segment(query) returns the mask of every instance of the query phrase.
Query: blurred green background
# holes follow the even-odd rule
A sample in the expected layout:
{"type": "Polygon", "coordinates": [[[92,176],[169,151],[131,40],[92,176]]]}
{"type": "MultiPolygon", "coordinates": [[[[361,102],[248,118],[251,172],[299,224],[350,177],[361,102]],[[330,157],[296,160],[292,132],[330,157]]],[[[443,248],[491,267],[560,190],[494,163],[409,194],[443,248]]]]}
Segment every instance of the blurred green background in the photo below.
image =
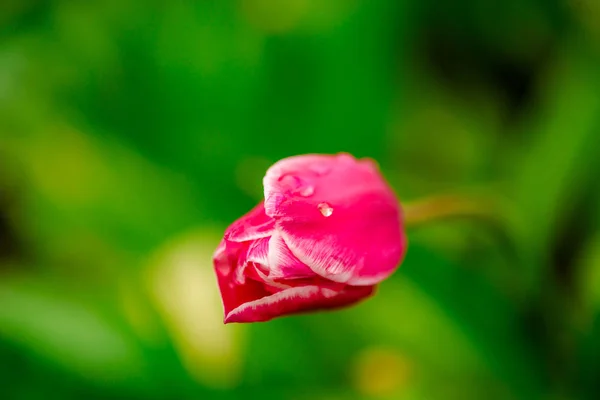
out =
{"type": "Polygon", "coordinates": [[[85,1],[0,0],[0,398],[5,399],[489,399],[598,399],[600,388],[600,2],[593,0],[456,0],[451,2],[428,0],[123,0],[85,1]],[[405,263],[372,299],[344,311],[297,316],[254,325],[225,325],[210,258],[226,226],[261,200],[261,179],[268,166],[282,157],[310,152],[333,153],[342,151],[375,158],[404,203],[446,192],[471,201],[493,217],[446,220],[409,229],[410,247],[405,263]]]}

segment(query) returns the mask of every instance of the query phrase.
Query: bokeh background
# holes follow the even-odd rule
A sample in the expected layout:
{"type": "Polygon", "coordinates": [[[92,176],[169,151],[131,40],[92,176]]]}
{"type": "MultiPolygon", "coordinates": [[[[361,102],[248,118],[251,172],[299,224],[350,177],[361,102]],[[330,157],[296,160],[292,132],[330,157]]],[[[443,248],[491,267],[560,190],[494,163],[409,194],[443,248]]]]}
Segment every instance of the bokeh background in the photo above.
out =
{"type": "Polygon", "coordinates": [[[281,0],[124,0],[84,1],[1,0],[0,5],[0,398],[5,399],[489,399],[597,399],[600,394],[600,4],[595,0],[281,0]],[[210,258],[226,226],[261,200],[261,179],[268,165],[283,157],[304,153],[334,153],[342,151],[374,158],[405,204],[434,195],[446,194],[477,214],[410,227],[410,250],[403,265],[372,299],[344,311],[296,316],[253,325],[225,325],[210,258]]]}

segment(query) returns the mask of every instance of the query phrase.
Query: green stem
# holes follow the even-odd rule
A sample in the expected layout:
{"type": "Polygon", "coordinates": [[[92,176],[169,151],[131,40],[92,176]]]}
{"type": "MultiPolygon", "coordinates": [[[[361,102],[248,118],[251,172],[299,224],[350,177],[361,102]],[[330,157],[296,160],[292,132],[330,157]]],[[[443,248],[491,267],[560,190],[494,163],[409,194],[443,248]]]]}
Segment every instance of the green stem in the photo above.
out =
{"type": "Polygon", "coordinates": [[[483,220],[497,224],[500,216],[498,205],[492,199],[484,197],[472,197],[464,195],[448,194],[433,196],[407,203],[403,205],[404,222],[405,226],[410,228],[449,219],[474,219],[483,220]]]}
{"type": "MultiPolygon", "coordinates": [[[[403,203],[404,217],[404,227],[411,229],[423,227],[427,225],[447,221],[463,220],[482,225],[498,239],[498,245],[502,247],[510,264],[517,266],[524,264],[519,244],[514,239],[514,217],[510,212],[510,207],[495,196],[472,194],[453,194],[437,195],[421,199],[417,201],[403,203]]],[[[519,299],[525,294],[521,282],[515,280],[516,275],[511,272],[507,279],[519,299]]]]}

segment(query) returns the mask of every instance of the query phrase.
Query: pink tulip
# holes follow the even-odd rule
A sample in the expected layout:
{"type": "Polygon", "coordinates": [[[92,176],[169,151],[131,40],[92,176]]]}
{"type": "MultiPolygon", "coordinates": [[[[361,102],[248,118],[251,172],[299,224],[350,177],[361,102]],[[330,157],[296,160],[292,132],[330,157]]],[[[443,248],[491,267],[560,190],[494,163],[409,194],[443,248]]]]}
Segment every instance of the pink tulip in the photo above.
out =
{"type": "Polygon", "coordinates": [[[403,231],[399,204],[394,194],[381,175],[376,165],[371,160],[358,160],[347,154],[333,155],[304,155],[283,159],[269,168],[263,181],[265,200],[229,227],[215,253],[213,260],[224,307],[225,323],[266,321],[279,316],[312,310],[331,309],[351,305],[373,294],[376,285],[391,275],[402,260],[406,249],[406,238],[403,231]]]}

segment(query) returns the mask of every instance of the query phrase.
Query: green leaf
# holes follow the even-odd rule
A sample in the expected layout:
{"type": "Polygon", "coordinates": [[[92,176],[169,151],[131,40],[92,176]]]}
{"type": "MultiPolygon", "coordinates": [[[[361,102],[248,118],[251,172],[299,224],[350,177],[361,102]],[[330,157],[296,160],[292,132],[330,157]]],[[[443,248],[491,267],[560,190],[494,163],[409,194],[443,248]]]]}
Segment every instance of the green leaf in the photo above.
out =
{"type": "Polygon", "coordinates": [[[123,327],[107,316],[97,307],[70,296],[68,288],[46,283],[37,282],[30,277],[18,278],[4,276],[0,283],[0,336],[37,355],[42,357],[71,372],[91,381],[107,383],[121,382],[140,377],[142,373],[142,358],[136,343],[123,327]]]}

